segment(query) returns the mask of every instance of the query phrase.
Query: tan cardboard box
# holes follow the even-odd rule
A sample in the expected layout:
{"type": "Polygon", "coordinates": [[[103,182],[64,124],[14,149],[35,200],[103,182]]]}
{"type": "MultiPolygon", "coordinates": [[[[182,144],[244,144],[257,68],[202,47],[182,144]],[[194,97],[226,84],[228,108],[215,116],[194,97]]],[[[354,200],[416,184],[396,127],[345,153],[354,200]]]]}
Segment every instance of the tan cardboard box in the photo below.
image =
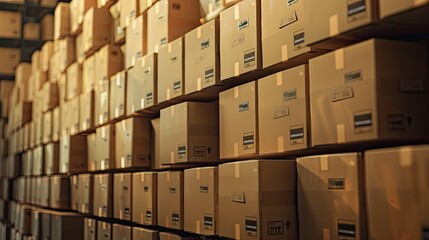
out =
{"type": "MultiPolygon", "coordinates": [[[[49,63],[49,75],[46,73],[45,72],[46,77],[43,77],[47,79],[45,81],[51,80],[49,81],[53,82],[57,82],[61,76],[60,67],[60,60],[61,60],[60,56],[59,49],[58,50],[54,50],[52,57],[51,55],[51,60],[49,63]]],[[[41,87],[41,85],[38,86],[41,87]]]]}
{"type": "Polygon", "coordinates": [[[20,233],[23,234],[27,234],[25,235],[31,234],[31,221],[32,211],[32,207],[27,205],[20,205],[19,215],[19,219],[18,228],[20,233]]]}
{"type": "Polygon", "coordinates": [[[258,80],[258,109],[260,154],[265,154],[280,153],[294,150],[305,149],[309,146],[309,125],[310,121],[309,108],[308,81],[308,65],[302,65],[297,67],[274,74],[258,80]]]}
{"type": "MultiPolygon", "coordinates": [[[[112,31],[114,36],[113,35],[114,43],[117,44],[123,44],[125,41],[126,37],[126,33],[122,27],[120,25],[120,19],[118,18],[113,20],[113,26],[112,24],[113,29],[110,31],[112,31]]],[[[117,3],[119,3],[118,1],[117,3]]]]}
{"type": "Polygon", "coordinates": [[[70,35],[70,12],[69,3],[62,2],[57,5],[55,9],[54,26],[54,39],[59,40],[57,39],[62,39],[70,35]]]}
{"type": "Polygon", "coordinates": [[[71,175],[70,178],[70,209],[76,211],[78,211],[79,207],[79,180],[78,175],[71,175]]]}
{"type": "Polygon", "coordinates": [[[31,23],[29,22],[24,24],[24,30],[23,35],[24,33],[24,39],[28,40],[39,41],[40,39],[41,32],[40,32],[41,27],[40,23],[31,23]]]}
{"type": "Polygon", "coordinates": [[[158,83],[158,72],[157,68],[158,64],[158,56],[156,53],[152,53],[140,58],[138,58],[135,66],[127,71],[127,88],[126,93],[127,115],[130,115],[137,111],[139,111],[152,106],[158,103],[157,89],[158,83]]]}
{"type": "Polygon", "coordinates": [[[115,154],[115,166],[118,168],[149,167],[151,166],[151,133],[150,120],[147,118],[137,117],[133,117],[121,121],[115,124],[116,131],[115,132],[115,138],[116,145],[115,154]]]}
{"type": "Polygon", "coordinates": [[[70,178],[66,176],[51,176],[50,183],[50,202],[49,206],[52,208],[59,209],[70,209],[70,198],[71,194],[70,187],[70,178]]]}
{"type": "Polygon", "coordinates": [[[88,92],[84,92],[79,96],[80,106],[81,106],[80,111],[80,115],[81,131],[86,131],[90,129],[94,128],[94,124],[95,118],[94,120],[95,97],[95,93],[94,91],[90,91],[88,92]]]}
{"type": "Polygon", "coordinates": [[[160,125],[160,154],[161,164],[171,164],[191,162],[217,162],[219,159],[219,119],[219,108],[217,103],[184,102],[161,110],[160,125]]]}
{"type": "Polygon", "coordinates": [[[140,12],[138,13],[142,14],[146,12],[147,12],[147,11],[154,3],[158,1],[159,0],[139,0],[139,8],[140,12]]]}
{"type": "MultiPolygon", "coordinates": [[[[312,19],[309,21],[305,21],[304,28],[306,31],[306,38],[307,46],[333,37],[337,37],[341,34],[371,24],[378,22],[377,3],[379,2],[370,0],[354,1],[349,1],[331,2],[327,3],[316,0],[305,0],[305,6],[304,10],[305,14],[304,19],[312,19]]],[[[329,44],[321,47],[330,49],[334,49],[335,45],[329,44]]]]}
{"type": "Polygon", "coordinates": [[[100,81],[98,85],[97,84],[98,89],[94,92],[96,93],[95,98],[95,125],[96,127],[104,124],[109,122],[110,118],[109,119],[110,89],[110,81],[100,81]]]}
{"type": "Polygon", "coordinates": [[[57,1],[55,0],[40,0],[39,2],[40,6],[48,7],[53,8],[54,8],[57,3],[57,1]]]}
{"type": "Polygon", "coordinates": [[[44,71],[42,72],[47,72],[49,71],[50,61],[53,54],[53,42],[51,41],[47,41],[42,47],[42,48],[40,52],[40,70],[44,71]]]}
{"type": "Polygon", "coordinates": [[[40,239],[41,237],[42,222],[41,215],[43,210],[39,209],[33,209],[32,213],[31,228],[31,235],[36,239],[40,239]]]}
{"type": "Polygon", "coordinates": [[[135,240],[158,240],[159,238],[159,232],[155,230],[145,229],[146,228],[133,227],[132,230],[132,239],[135,240]]]}
{"type": "Polygon", "coordinates": [[[190,236],[182,236],[171,233],[164,232],[160,232],[159,235],[159,240],[198,240],[199,238],[200,237],[190,236]]]}
{"type": "Polygon", "coordinates": [[[92,214],[93,212],[93,208],[94,190],[93,185],[94,187],[94,176],[91,174],[80,174],[79,176],[78,174],[79,194],[79,201],[78,212],[88,214],[92,214]]]}
{"type": "Polygon", "coordinates": [[[52,141],[57,142],[59,141],[60,133],[61,132],[60,129],[61,129],[60,122],[61,118],[60,120],[61,115],[60,112],[60,107],[57,107],[52,110],[52,121],[53,119],[52,128],[52,141]]]}
{"type": "Polygon", "coordinates": [[[83,62],[82,71],[82,92],[85,93],[90,91],[95,90],[95,80],[96,76],[95,63],[95,59],[96,61],[95,55],[92,55],[84,60],[83,62]]]}
{"type": "Polygon", "coordinates": [[[41,233],[42,239],[51,239],[51,217],[52,211],[43,211],[42,214],[41,218],[42,218],[41,222],[42,226],[42,235],[41,233]]]}
{"type": "Polygon", "coordinates": [[[21,102],[16,105],[15,106],[15,118],[14,120],[17,127],[20,127],[31,121],[32,113],[32,103],[30,102],[21,102]]]}
{"type": "Polygon", "coordinates": [[[116,169],[115,160],[115,124],[109,124],[96,129],[96,140],[97,142],[95,162],[96,160],[96,170],[100,170],[116,169]]]}
{"type": "Polygon", "coordinates": [[[14,73],[14,68],[18,65],[21,60],[21,53],[20,49],[16,48],[0,48],[0,55],[3,56],[0,60],[0,74],[13,75],[14,73]]]}
{"type": "Polygon", "coordinates": [[[0,24],[0,35],[2,38],[6,38],[19,39],[21,36],[21,13],[19,12],[7,11],[0,11],[0,19],[1,17],[2,21],[0,24]]]}
{"type": "Polygon", "coordinates": [[[219,166],[219,232],[221,236],[237,239],[274,239],[278,240],[289,239],[297,239],[297,220],[296,197],[296,162],[291,160],[286,161],[276,160],[252,160],[240,162],[223,164],[219,166]]]}
{"type": "Polygon", "coordinates": [[[196,92],[219,83],[219,40],[219,20],[213,20],[193,30],[185,35],[185,94],[196,92]]]}
{"type": "Polygon", "coordinates": [[[287,1],[275,0],[273,1],[261,1],[261,9],[262,59],[263,67],[265,68],[286,61],[293,61],[295,57],[305,54],[307,54],[309,59],[311,56],[309,51],[316,51],[307,46],[306,41],[307,30],[305,27],[305,21],[306,21],[304,9],[304,0],[292,1],[287,1]]]}
{"type": "Polygon", "coordinates": [[[33,126],[34,124],[33,131],[33,136],[34,146],[41,144],[42,142],[43,134],[42,136],[43,128],[43,118],[38,118],[34,120],[33,121],[33,126]]]}
{"type": "Polygon", "coordinates": [[[184,84],[185,86],[184,77],[184,39],[185,38],[181,37],[167,44],[167,47],[159,49],[158,70],[158,104],[175,98],[184,95],[184,84]],[[166,68],[169,71],[165,71],[166,68]]]}
{"type": "Polygon", "coordinates": [[[59,40],[59,51],[60,55],[59,68],[61,73],[65,73],[66,69],[74,62],[76,61],[75,38],[71,37],[66,37],[66,38],[59,40]]]}
{"type": "Polygon", "coordinates": [[[259,140],[257,128],[258,128],[257,83],[255,82],[251,82],[233,88],[220,93],[219,97],[220,135],[220,159],[257,155],[259,152],[259,140]]]}
{"type": "Polygon", "coordinates": [[[419,239],[423,239],[427,236],[429,223],[429,217],[426,213],[429,209],[429,186],[426,180],[429,174],[424,170],[428,168],[429,145],[422,145],[420,146],[407,146],[394,148],[371,150],[365,153],[365,185],[367,199],[366,206],[367,205],[369,237],[373,239],[397,239],[409,237],[419,239]]]}
{"type": "Polygon", "coordinates": [[[31,63],[21,63],[17,65],[15,71],[15,81],[18,86],[18,87],[22,87],[24,85],[28,85],[28,78],[29,78],[31,74],[31,70],[32,66],[31,63]]]}
{"type": "Polygon", "coordinates": [[[211,19],[216,17],[219,13],[219,12],[223,10],[225,6],[225,1],[223,0],[199,0],[201,12],[201,17],[208,19],[211,19]]]}
{"type": "Polygon", "coordinates": [[[121,4],[120,11],[120,26],[124,29],[128,27],[137,16],[139,12],[139,5],[138,0],[128,0],[126,3],[128,4],[121,4]]]}
{"type": "Polygon", "coordinates": [[[218,203],[218,167],[207,167],[203,168],[198,168],[188,169],[184,171],[184,194],[186,197],[184,202],[185,216],[184,214],[185,224],[185,231],[206,235],[218,235],[218,226],[217,228],[219,214],[218,203]]]}
{"type": "Polygon", "coordinates": [[[117,219],[132,221],[132,209],[131,211],[132,203],[132,177],[131,173],[118,173],[114,174],[114,178],[113,195],[114,196],[113,203],[113,217],[117,219]]]}
{"type": "Polygon", "coordinates": [[[52,122],[53,120],[52,111],[49,111],[43,114],[43,138],[42,143],[45,144],[51,142],[52,138],[52,122]]]}
{"type": "Polygon", "coordinates": [[[419,1],[405,0],[407,1],[400,1],[396,0],[392,1],[381,0],[379,3],[379,10],[380,18],[391,21],[393,19],[394,22],[404,22],[408,23],[412,22],[414,24],[423,25],[421,24],[427,25],[428,22],[421,19],[415,17],[423,15],[417,15],[418,10],[420,9],[424,11],[425,7],[426,9],[429,1],[425,0],[419,1]],[[406,12],[413,12],[414,18],[403,18],[406,16],[406,12]],[[396,19],[393,17],[396,15],[402,15],[403,17],[399,17],[396,19]]]}
{"type": "MultiPolygon", "coordinates": [[[[113,183],[113,179],[111,174],[98,174],[94,176],[94,192],[93,211],[93,215],[100,217],[112,217],[112,211],[113,207],[112,205],[113,183]]],[[[100,226],[99,229],[100,231],[100,226]]]]}
{"type": "Polygon", "coordinates": [[[66,136],[61,136],[60,143],[60,173],[76,173],[83,172],[87,170],[87,158],[86,160],[87,153],[87,149],[86,136],[77,135],[75,136],[66,136]]]}
{"type": "Polygon", "coordinates": [[[114,239],[110,237],[112,237],[112,224],[100,221],[97,221],[97,230],[98,240],[111,240],[114,239]]]}
{"type": "MultiPolygon", "coordinates": [[[[42,90],[43,87],[46,82],[49,82],[50,79],[56,79],[56,76],[50,76],[51,74],[54,75],[52,71],[49,72],[49,76],[46,72],[40,71],[38,70],[37,72],[32,75],[33,76],[33,80],[35,83],[35,91],[37,95],[37,92],[42,90]]],[[[54,56],[52,59],[54,59],[56,60],[54,56]]],[[[57,54],[56,56],[58,56],[57,54]]],[[[53,80],[52,82],[54,82],[53,80]]]]}
{"type": "Polygon", "coordinates": [[[96,160],[96,149],[97,145],[96,136],[95,132],[87,135],[87,153],[88,167],[88,171],[91,172],[95,171],[97,170],[96,165],[97,161],[96,160]]]}
{"type": "Polygon", "coordinates": [[[148,52],[157,52],[168,43],[184,35],[184,34],[200,25],[200,13],[198,0],[162,0],[155,3],[147,12],[148,28],[147,32],[150,33],[147,38],[148,52]]]}
{"type": "Polygon", "coordinates": [[[77,35],[75,39],[76,47],[75,45],[76,55],[76,60],[79,64],[83,64],[84,61],[86,57],[85,57],[83,37],[83,33],[81,33],[77,35]]]}
{"type": "Polygon", "coordinates": [[[147,53],[147,26],[146,28],[147,21],[145,15],[141,15],[131,21],[131,24],[126,28],[125,61],[125,68],[128,69],[132,67],[136,64],[136,59],[146,55],[147,53]]]}
{"type": "Polygon", "coordinates": [[[58,174],[59,172],[59,143],[57,142],[52,142],[47,144],[43,147],[45,147],[44,152],[45,150],[45,173],[48,175],[54,174],[58,174]]]}
{"type": "Polygon", "coordinates": [[[429,131],[425,126],[429,119],[429,115],[426,111],[422,112],[416,102],[425,102],[429,101],[428,84],[428,59],[426,46],[418,44],[375,39],[371,39],[324,55],[310,60],[310,86],[312,146],[340,143],[347,143],[360,141],[427,138],[429,131]]]}
{"type": "Polygon", "coordinates": [[[59,90],[58,83],[46,82],[43,85],[43,90],[42,88],[43,94],[43,100],[42,111],[45,112],[52,110],[56,107],[59,106],[59,90]]]}
{"type": "Polygon", "coordinates": [[[34,51],[31,58],[31,62],[32,72],[33,74],[38,71],[41,70],[41,52],[39,50],[35,50],[37,51],[34,51]]]}
{"type": "Polygon", "coordinates": [[[158,173],[158,225],[169,228],[182,230],[184,225],[183,221],[184,207],[184,182],[183,171],[167,171],[158,173]]]}
{"type": "Polygon", "coordinates": [[[81,25],[79,25],[78,20],[78,14],[80,2],[84,2],[85,1],[77,0],[71,0],[69,5],[70,23],[70,34],[73,35],[74,35],[81,30],[81,25]]]}
{"type": "Polygon", "coordinates": [[[80,102],[78,97],[75,97],[75,98],[69,101],[68,106],[69,119],[70,133],[72,135],[74,135],[80,132],[81,123],[80,122],[80,102]]]}
{"type": "Polygon", "coordinates": [[[34,147],[32,163],[33,163],[32,171],[33,169],[32,175],[34,176],[38,176],[43,175],[44,171],[44,150],[43,145],[40,145],[35,148],[34,147]]]}
{"type": "Polygon", "coordinates": [[[132,228],[129,226],[121,225],[117,224],[113,224],[113,239],[130,240],[132,239],[132,228]]]}
{"type": "Polygon", "coordinates": [[[48,40],[53,40],[54,38],[54,16],[51,14],[46,14],[41,20],[41,40],[45,41],[48,40]]]}
{"type": "Polygon", "coordinates": [[[256,0],[244,0],[229,8],[221,12],[220,17],[220,39],[222,39],[220,44],[221,80],[229,79],[261,68],[262,64],[261,49],[261,43],[260,39],[261,35],[260,1],[256,0]]]}
{"type": "Polygon", "coordinates": [[[325,155],[297,158],[298,189],[298,203],[300,239],[320,239],[334,237],[340,239],[360,239],[365,238],[365,223],[363,203],[364,203],[363,192],[363,170],[361,154],[357,153],[348,153],[344,154],[325,155]]]}
{"type": "Polygon", "coordinates": [[[92,7],[84,14],[83,27],[83,39],[84,53],[88,56],[96,51],[106,44],[110,43],[111,34],[110,30],[111,30],[110,26],[112,19],[108,9],[104,8],[96,8],[92,7]]]}
{"type": "Polygon", "coordinates": [[[157,225],[157,192],[158,172],[140,172],[138,173],[134,173],[132,177],[132,212],[132,221],[140,224],[149,225],[157,225]]]}
{"type": "Polygon", "coordinates": [[[121,71],[114,75],[110,78],[110,105],[109,107],[110,119],[114,119],[125,116],[126,112],[126,96],[127,76],[126,71],[121,71]]]}
{"type": "Polygon", "coordinates": [[[15,83],[14,81],[0,81],[0,98],[2,101],[9,98],[11,94],[13,87],[14,89],[15,83]]]}
{"type": "Polygon", "coordinates": [[[82,65],[77,62],[75,62],[68,67],[67,70],[66,95],[66,100],[70,100],[79,95],[82,93],[82,65]]]}
{"type": "Polygon", "coordinates": [[[73,213],[58,212],[51,215],[51,225],[52,239],[72,240],[77,239],[83,239],[84,225],[84,217],[80,215],[73,213]]]}
{"type": "Polygon", "coordinates": [[[89,218],[85,218],[84,221],[84,240],[98,240],[97,235],[97,221],[94,219],[89,218]]]}

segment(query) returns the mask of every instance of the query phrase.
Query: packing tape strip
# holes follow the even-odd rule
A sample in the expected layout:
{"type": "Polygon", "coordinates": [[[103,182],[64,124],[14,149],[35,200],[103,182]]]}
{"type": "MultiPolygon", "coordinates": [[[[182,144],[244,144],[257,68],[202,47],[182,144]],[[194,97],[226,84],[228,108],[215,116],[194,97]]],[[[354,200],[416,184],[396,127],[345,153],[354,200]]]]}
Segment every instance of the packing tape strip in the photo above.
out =
{"type": "Polygon", "coordinates": [[[166,178],[167,182],[170,182],[171,180],[171,172],[167,171],[169,172],[166,172],[166,178]]]}
{"type": "Polygon", "coordinates": [[[335,57],[335,64],[336,70],[340,70],[343,69],[345,64],[344,63],[345,59],[344,61],[344,49],[342,48],[334,51],[335,57]]]}
{"type": "Polygon", "coordinates": [[[171,117],[174,117],[175,115],[175,106],[171,106],[170,109],[170,113],[171,117]]]}
{"type": "Polygon", "coordinates": [[[337,138],[337,143],[344,143],[346,139],[345,134],[345,125],[343,124],[337,124],[336,128],[337,138]]]}
{"type": "Polygon", "coordinates": [[[284,146],[284,138],[283,136],[279,136],[277,139],[277,149],[278,153],[281,153],[285,151],[284,146]]]}
{"type": "Polygon", "coordinates": [[[320,167],[321,165],[320,170],[323,171],[327,171],[329,169],[328,164],[328,155],[321,155],[320,158],[320,167]]]}
{"type": "Polygon", "coordinates": [[[119,218],[122,219],[123,219],[123,210],[121,210],[123,209],[119,210],[119,218]]]}
{"type": "Polygon", "coordinates": [[[413,150],[411,147],[407,146],[403,147],[400,147],[399,150],[399,162],[401,167],[406,168],[412,167],[414,161],[413,156],[413,150]]]}
{"type": "Polygon", "coordinates": [[[149,7],[153,4],[152,0],[147,0],[147,6],[149,7]]]}
{"type": "Polygon", "coordinates": [[[330,37],[335,36],[339,34],[339,18],[337,14],[336,14],[329,17],[329,35],[330,37]]]}
{"type": "Polygon", "coordinates": [[[137,20],[135,19],[131,21],[132,23],[132,30],[135,31],[136,29],[136,27],[137,23],[136,25],[137,20]]]}
{"type": "Polygon", "coordinates": [[[167,88],[166,91],[166,99],[169,100],[171,99],[170,93],[171,95],[170,91],[171,92],[170,88],[167,88]]]}
{"type": "Polygon", "coordinates": [[[196,176],[195,175],[196,180],[200,180],[201,176],[200,168],[196,168],[195,170],[196,176]]]}
{"type": "Polygon", "coordinates": [[[288,45],[286,44],[281,47],[282,61],[287,61],[288,59],[288,45]]]}
{"type": "Polygon", "coordinates": [[[125,26],[128,26],[130,21],[130,20],[129,16],[126,16],[125,21],[125,26]]]}
{"type": "Polygon", "coordinates": [[[236,77],[240,75],[240,71],[239,62],[235,62],[234,65],[234,77],[236,77]]]}
{"type": "Polygon", "coordinates": [[[197,31],[197,39],[200,39],[201,37],[201,26],[200,26],[196,29],[197,31]]]}
{"type": "Polygon", "coordinates": [[[201,91],[202,86],[200,85],[202,85],[201,81],[201,77],[198,77],[196,82],[197,84],[197,91],[201,91]]]}
{"type": "Polygon", "coordinates": [[[175,161],[174,156],[175,156],[174,152],[170,152],[170,163],[173,164],[174,164],[175,161]]]}
{"type": "Polygon", "coordinates": [[[171,227],[170,226],[170,223],[169,216],[166,216],[165,219],[166,223],[165,223],[167,228],[171,227]]]}
{"type": "Polygon", "coordinates": [[[234,174],[235,178],[239,178],[240,176],[240,167],[239,162],[235,162],[234,165],[234,174]]]}
{"type": "Polygon", "coordinates": [[[195,225],[196,233],[199,234],[200,234],[201,231],[200,226],[200,221],[198,220],[196,220],[195,225]]]}
{"type": "Polygon", "coordinates": [[[172,44],[170,43],[168,43],[168,53],[171,53],[172,49],[172,44]]]}
{"type": "Polygon", "coordinates": [[[154,51],[156,53],[160,52],[159,51],[159,45],[157,44],[155,44],[154,51]]]}
{"type": "Polygon", "coordinates": [[[235,239],[237,240],[241,240],[240,235],[241,235],[240,232],[240,224],[235,224],[235,239]]]}
{"type": "Polygon", "coordinates": [[[146,99],[142,98],[140,100],[140,108],[143,109],[145,108],[145,100],[146,99]]]}
{"type": "Polygon", "coordinates": [[[132,56],[131,59],[131,65],[134,66],[135,66],[136,59],[135,56],[132,56]]]}
{"type": "Polygon", "coordinates": [[[121,168],[125,168],[125,158],[123,157],[122,156],[120,160],[121,168]]]}
{"type": "Polygon", "coordinates": [[[234,98],[238,98],[239,96],[239,88],[238,87],[234,87],[233,92],[234,90],[234,98]]]}
{"type": "Polygon", "coordinates": [[[141,62],[142,60],[141,66],[144,67],[146,66],[146,57],[144,56],[142,57],[141,58],[141,62]]]}
{"type": "Polygon", "coordinates": [[[238,143],[234,143],[233,146],[233,155],[234,157],[238,157],[239,156],[238,149],[238,143]]]}
{"type": "Polygon", "coordinates": [[[235,5],[234,6],[234,19],[237,20],[240,18],[240,9],[238,4],[237,4],[235,5]]]}
{"type": "Polygon", "coordinates": [[[413,6],[419,6],[427,3],[427,0],[414,0],[413,4],[415,5],[413,6]]]}
{"type": "Polygon", "coordinates": [[[330,240],[330,229],[328,228],[323,228],[322,231],[322,240],[330,240]]]}
{"type": "Polygon", "coordinates": [[[124,181],[124,174],[122,173],[120,173],[120,182],[123,183],[124,181]]]}
{"type": "Polygon", "coordinates": [[[140,216],[140,223],[144,223],[144,213],[141,213],[140,216]]]}
{"type": "Polygon", "coordinates": [[[158,2],[155,6],[155,14],[159,14],[159,5],[162,3],[158,2]]]}
{"type": "Polygon", "coordinates": [[[122,132],[123,130],[124,132],[127,131],[126,120],[125,120],[121,121],[122,132]]]}
{"type": "Polygon", "coordinates": [[[144,183],[145,181],[145,173],[143,172],[144,173],[140,173],[141,178],[140,179],[141,183],[144,183]]]}
{"type": "Polygon", "coordinates": [[[213,3],[209,3],[208,8],[208,13],[214,12],[212,11],[214,10],[213,3]]]}
{"type": "Polygon", "coordinates": [[[278,86],[282,86],[283,82],[283,74],[284,73],[280,72],[276,74],[276,85],[278,86]]]}

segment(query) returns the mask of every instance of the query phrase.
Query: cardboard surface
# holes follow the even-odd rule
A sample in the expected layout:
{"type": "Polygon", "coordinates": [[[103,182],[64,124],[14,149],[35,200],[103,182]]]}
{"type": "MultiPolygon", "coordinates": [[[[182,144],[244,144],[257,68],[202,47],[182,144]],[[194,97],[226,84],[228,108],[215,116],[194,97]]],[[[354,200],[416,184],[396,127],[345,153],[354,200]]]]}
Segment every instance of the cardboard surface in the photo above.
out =
{"type": "Polygon", "coordinates": [[[158,216],[157,214],[158,210],[157,206],[158,176],[158,172],[141,172],[132,174],[132,187],[133,185],[132,194],[132,221],[140,224],[149,225],[157,225],[158,216]]]}
{"type": "Polygon", "coordinates": [[[179,230],[183,229],[184,223],[183,221],[184,207],[183,171],[168,171],[158,173],[158,225],[165,227],[179,230]]]}

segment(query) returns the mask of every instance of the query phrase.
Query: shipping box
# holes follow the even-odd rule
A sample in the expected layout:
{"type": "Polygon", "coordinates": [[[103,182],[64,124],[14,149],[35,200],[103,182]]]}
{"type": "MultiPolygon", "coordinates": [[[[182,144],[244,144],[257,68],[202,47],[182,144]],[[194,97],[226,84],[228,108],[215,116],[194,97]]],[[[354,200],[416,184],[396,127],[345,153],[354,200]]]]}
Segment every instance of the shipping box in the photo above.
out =
{"type": "Polygon", "coordinates": [[[183,230],[184,226],[184,188],[183,181],[184,183],[183,171],[167,171],[158,173],[158,225],[164,227],[181,230],[183,230]]]}
{"type": "Polygon", "coordinates": [[[111,16],[108,9],[104,8],[96,8],[92,7],[84,14],[83,27],[83,41],[84,51],[87,56],[91,55],[102,47],[110,42],[111,34],[111,29],[110,25],[112,21],[111,16]]]}
{"type": "Polygon", "coordinates": [[[70,35],[70,12],[69,3],[63,2],[62,2],[57,5],[55,9],[54,26],[54,39],[57,40],[62,39],[70,35]]]}
{"type": "Polygon", "coordinates": [[[47,41],[42,47],[41,51],[40,52],[40,70],[44,71],[42,72],[47,72],[49,71],[50,61],[53,54],[53,42],[51,41],[47,41]]]}
{"type": "Polygon", "coordinates": [[[127,76],[126,71],[121,71],[114,75],[110,78],[110,99],[109,108],[110,118],[111,120],[125,116],[126,112],[126,94],[127,80],[127,76]]]}
{"type": "MultiPolygon", "coordinates": [[[[147,21],[144,15],[141,15],[131,21],[131,23],[126,29],[126,33],[125,56],[125,68],[128,69],[134,66],[136,63],[137,58],[141,58],[142,56],[146,55],[147,51],[147,26],[146,28],[147,21]]],[[[134,3],[137,0],[133,0],[134,3]]]]}
{"type": "Polygon", "coordinates": [[[116,166],[115,161],[115,125],[111,124],[100,127],[96,129],[96,137],[97,145],[95,154],[96,168],[98,170],[102,170],[115,169],[116,166]]]}
{"type": "Polygon", "coordinates": [[[131,240],[132,238],[132,228],[129,226],[122,225],[118,224],[113,224],[113,239],[127,240],[131,240]]]}
{"type": "Polygon", "coordinates": [[[70,208],[71,191],[70,190],[70,177],[66,176],[51,176],[50,179],[50,205],[49,203],[50,208],[59,209],[69,210],[70,208]]]}
{"type": "Polygon", "coordinates": [[[112,224],[106,222],[98,221],[97,222],[97,234],[98,240],[112,240],[112,224]]]}
{"type": "Polygon", "coordinates": [[[71,136],[61,136],[60,143],[60,173],[74,173],[85,172],[87,169],[87,149],[86,136],[81,135],[71,136]]]}
{"type": "Polygon", "coordinates": [[[51,215],[51,229],[52,235],[51,233],[52,239],[71,240],[79,239],[83,239],[84,221],[84,217],[80,215],[73,213],[57,212],[51,215]]]}
{"type": "Polygon", "coordinates": [[[94,183],[94,176],[91,174],[80,174],[79,176],[78,174],[79,194],[79,205],[77,211],[81,213],[88,214],[92,214],[93,212],[93,207],[94,187],[93,189],[94,183]]]}
{"type": "Polygon", "coordinates": [[[84,221],[84,240],[98,240],[97,235],[97,222],[95,219],[89,218],[85,218],[84,221]]]}
{"type": "Polygon", "coordinates": [[[158,188],[157,184],[158,180],[158,172],[140,172],[138,173],[134,173],[132,177],[132,212],[132,221],[140,224],[147,225],[157,225],[157,210],[158,212],[157,203],[157,192],[158,188]]]}
{"type": "Polygon", "coordinates": [[[147,229],[138,227],[133,227],[132,230],[132,239],[135,240],[157,240],[159,239],[159,235],[158,231],[154,230],[147,229]]]}
{"type": "Polygon", "coordinates": [[[57,142],[53,142],[49,143],[44,146],[45,156],[45,173],[48,175],[58,174],[59,172],[59,143],[57,142]]]}
{"type": "Polygon", "coordinates": [[[77,62],[76,62],[72,64],[67,68],[66,95],[66,100],[70,100],[78,96],[82,93],[82,65],[77,62]]]}
{"type": "Polygon", "coordinates": [[[0,55],[3,56],[0,61],[0,74],[11,75],[13,75],[15,67],[21,62],[21,52],[19,48],[0,48],[0,55]]]}
{"type": "Polygon", "coordinates": [[[22,18],[20,12],[6,11],[0,11],[0,19],[1,17],[2,21],[0,24],[0,37],[3,38],[13,39],[17,39],[21,38],[21,26],[22,28],[21,22],[22,18]]]}
{"type": "MultiPolygon", "coordinates": [[[[114,196],[113,203],[113,217],[117,219],[131,221],[132,219],[132,174],[130,173],[114,173],[113,196],[114,196]]],[[[142,203],[139,201],[140,205],[142,203]]]]}
{"type": "Polygon", "coordinates": [[[91,129],[94,128],[94,124],[95,118],[94,120],[95,96],[95,92],[93,91],[87,91],[89,92],[84,92],[79,96],[80,108],[80,114],[81,131],[86,131],[91,129]]]}
{"type": "Polygon", "coordinates": [[[71,37],[65,37],[64,39],[58,40],[59,44],[59,54],[60,58],[59,63],[59,68],[61,73],[64,73],[69,66],[74,62],[76,61],[75,38],[71,37]]]}
{"type": "Polygon", "coordinates": [[[82,82],[83,80],[82,87],[82,92],[88,92],[95,89],[96,80],[95,82],[96,75],[96,71],[95,66],[96,59],[95,54],[88,57],[83,61],[82,76],[82,82]]]}
{"type": "MultiPolygon", "coordinates": [[[[100,217],[109,218],[107,217],[112,217],[113,203],[113,179],[111,174],[98,174],[94,176],[94,187],[93,210],[93,215],[100,217]]],[[[99,229],[99,231],[103,229],[99,229]]]]}

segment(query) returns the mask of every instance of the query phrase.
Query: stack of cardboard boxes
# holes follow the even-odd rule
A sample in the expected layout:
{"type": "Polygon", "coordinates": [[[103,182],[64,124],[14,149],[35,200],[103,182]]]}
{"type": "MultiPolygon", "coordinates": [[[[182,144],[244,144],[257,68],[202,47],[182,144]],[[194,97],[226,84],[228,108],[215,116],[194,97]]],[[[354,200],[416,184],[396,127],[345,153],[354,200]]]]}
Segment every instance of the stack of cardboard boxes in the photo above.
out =
{"type": "Polygon", "coordinates": [[[15,86],[1,82],[2,103],[6,103],[0,145],[2,177],[0,187],[0,217],[11,222],[13,230],[0,223],[0,235],[18,239],[23,236],[41,239],[198,239],[203,235],[217,238],[278,240],[289,239],[426,239],[429,231],[427,166],[428,145],[372,149],[376,147],[420,143],[427,143],[429,114],[417,103],[429,102],[429,53],[427,44],[416,41],[429,38],[429,31],[415,26],[417,18],[420,25],[429,26],[422,13],[429,8],[428,0],[412,4],[383,0],[330,3],[322,8],[317,0],[280,1],[244,0],[167,0],[153,1],[74,0],[56,5],[54,24],[54,40],[46,42],[40,50],[33,53],[32,62],[17,65],[15,86]],[[401,42],[402,37],[413,41],[401,42]],[[392,31],[402,35],[394,37],[392,31]]]}

